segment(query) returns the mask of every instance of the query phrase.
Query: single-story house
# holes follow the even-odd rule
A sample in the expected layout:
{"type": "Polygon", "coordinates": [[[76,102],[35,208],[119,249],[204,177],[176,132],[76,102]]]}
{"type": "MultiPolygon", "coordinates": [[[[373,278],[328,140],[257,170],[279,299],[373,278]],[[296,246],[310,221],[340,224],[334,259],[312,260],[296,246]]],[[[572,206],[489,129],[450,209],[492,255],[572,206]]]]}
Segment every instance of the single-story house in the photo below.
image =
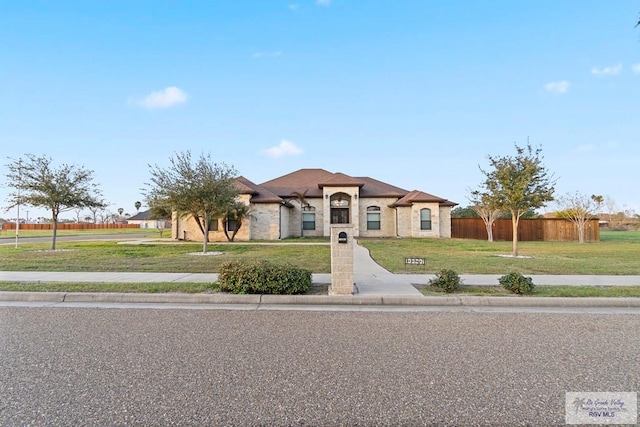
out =
{"type": "MultiPolygon", "coordinates": [[[[236,178],[240,191],[239,199],[251,209],[237,233],[234,240],[274,240],[292,237],[329,237],[331,224],[351,224],[354,229],[354,237],[406,237],[451,238],[451,209],[456,203],[418,190],[410,191],[367,177],[354,177],[341,173],[334,173],[321,169],[301,169],[258,185],[243,177],[236,178]]],[[[176,239],[202,241],[203,235],[193,217],[180,217],[175,214],[172,220],[172,236],[176,239]]],[[[209,241],[226,241],[222,218],[212,221],[209,241]]],[[[232,228],[234,223],[230,221],[226,226],[232,228]]]]}
{"type": "Polygon", "coordinates": [[[166,228],[171,226],[171,221],[168,219],[158,219],[152,218],[151,210],[147,210],[138,213],[126,219],[128,224],[138,224],[142,229],[153,228],[166,228]]]}

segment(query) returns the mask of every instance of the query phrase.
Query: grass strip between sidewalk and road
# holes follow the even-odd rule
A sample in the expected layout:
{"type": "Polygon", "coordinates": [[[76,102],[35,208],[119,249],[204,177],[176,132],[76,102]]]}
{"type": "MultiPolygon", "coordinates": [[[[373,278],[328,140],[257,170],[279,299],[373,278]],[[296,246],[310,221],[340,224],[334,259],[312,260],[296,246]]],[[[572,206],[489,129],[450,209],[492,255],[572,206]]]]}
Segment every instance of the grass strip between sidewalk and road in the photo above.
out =
{"type": "Polygon", "coordinates": [[[526,298],[527,296],[540,297],[573,297],[577,298],[584,297],[640,297],[640,287],[616,286],[536,286],[531,294],[527,295],[516,295],[501,287],[497,286],[470,286],[462,285],[457,292],[447,294],[441,289],[427,285],[414,285],[424,296],[448,296],[452,295],[465,296],[490,296],[519,297],[526,298]]]}

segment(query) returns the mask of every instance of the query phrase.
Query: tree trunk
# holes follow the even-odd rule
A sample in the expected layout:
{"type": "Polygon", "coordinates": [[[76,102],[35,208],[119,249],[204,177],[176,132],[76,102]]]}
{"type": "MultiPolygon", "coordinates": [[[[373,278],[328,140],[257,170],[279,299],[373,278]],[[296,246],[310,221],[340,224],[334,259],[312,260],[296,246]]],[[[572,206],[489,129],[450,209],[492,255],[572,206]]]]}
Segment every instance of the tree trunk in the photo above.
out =
{"type": "Polygon", "coordinates": [[[585,228],[586,224],[583,222],[578,224],[578,231],[579,243],[584,243],[585,239],[585,228]]]}
{"type": "Polygon", "coordinates": [[[207,253],[208,249],[208,243],[209,225],[210,221],[209,220],[208,215],[205,215],[204,222],[204,226],[203,247],[203,253],[207,253]]]}
{"type": "Polygon", "coordinates": [[[513,212],[512,213],[512,231],[513,237],[512,256],[517,258],[518,254],[518,225],[520,217],[515,214],[517,213],[513,212]]]}
{"type": "Polygon", "coordinates": [[[52,213],[53,225],[53,232],[52,239],[51,250],[56,250],[56,240],[57,236],[58,220],[58,214],[55,212],[52,213]]]}

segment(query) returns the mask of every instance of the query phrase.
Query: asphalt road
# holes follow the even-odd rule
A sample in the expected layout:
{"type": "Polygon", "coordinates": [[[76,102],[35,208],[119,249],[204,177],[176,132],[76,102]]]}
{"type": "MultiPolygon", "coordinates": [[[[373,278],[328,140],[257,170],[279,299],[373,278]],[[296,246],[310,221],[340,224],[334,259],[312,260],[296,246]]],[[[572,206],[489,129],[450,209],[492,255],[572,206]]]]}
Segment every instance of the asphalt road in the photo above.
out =
{"type": "Polygon", "coordinates": [[[244,426],[317,425],[397,426],[442,425],[563,425],[566,391],[638,391],[640,386],[640,314],[531,313],[271,311],[98,308],[0,307],[0,425],[233,425],[244,426]]]}

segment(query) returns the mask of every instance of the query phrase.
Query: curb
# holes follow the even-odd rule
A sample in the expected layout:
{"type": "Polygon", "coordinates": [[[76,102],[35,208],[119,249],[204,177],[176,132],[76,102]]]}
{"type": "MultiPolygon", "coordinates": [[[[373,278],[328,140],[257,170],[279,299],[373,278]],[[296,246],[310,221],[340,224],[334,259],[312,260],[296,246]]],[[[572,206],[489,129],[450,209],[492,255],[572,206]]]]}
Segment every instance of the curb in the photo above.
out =
{"type": "Polygon", "coordinates": [[[79,303],[154,303],[199,304],[242,304],[265,305],[312,305],[367,306],[444,306],[525,307],[607,307],[640,308],[640,298],[616,298],[590,297],[578,298],[556,297],[529,297],[507,296],[501,297],[479,296],[453,296],[431,297],[393,296],[367,296],[295,295],[247,295],[225,294],[191,294],[171,293],[159,294],[137,293],[97,293],[37,292],[0,291],[0,301],[11,302],[21,301],[26,302],[79,303]]]}

